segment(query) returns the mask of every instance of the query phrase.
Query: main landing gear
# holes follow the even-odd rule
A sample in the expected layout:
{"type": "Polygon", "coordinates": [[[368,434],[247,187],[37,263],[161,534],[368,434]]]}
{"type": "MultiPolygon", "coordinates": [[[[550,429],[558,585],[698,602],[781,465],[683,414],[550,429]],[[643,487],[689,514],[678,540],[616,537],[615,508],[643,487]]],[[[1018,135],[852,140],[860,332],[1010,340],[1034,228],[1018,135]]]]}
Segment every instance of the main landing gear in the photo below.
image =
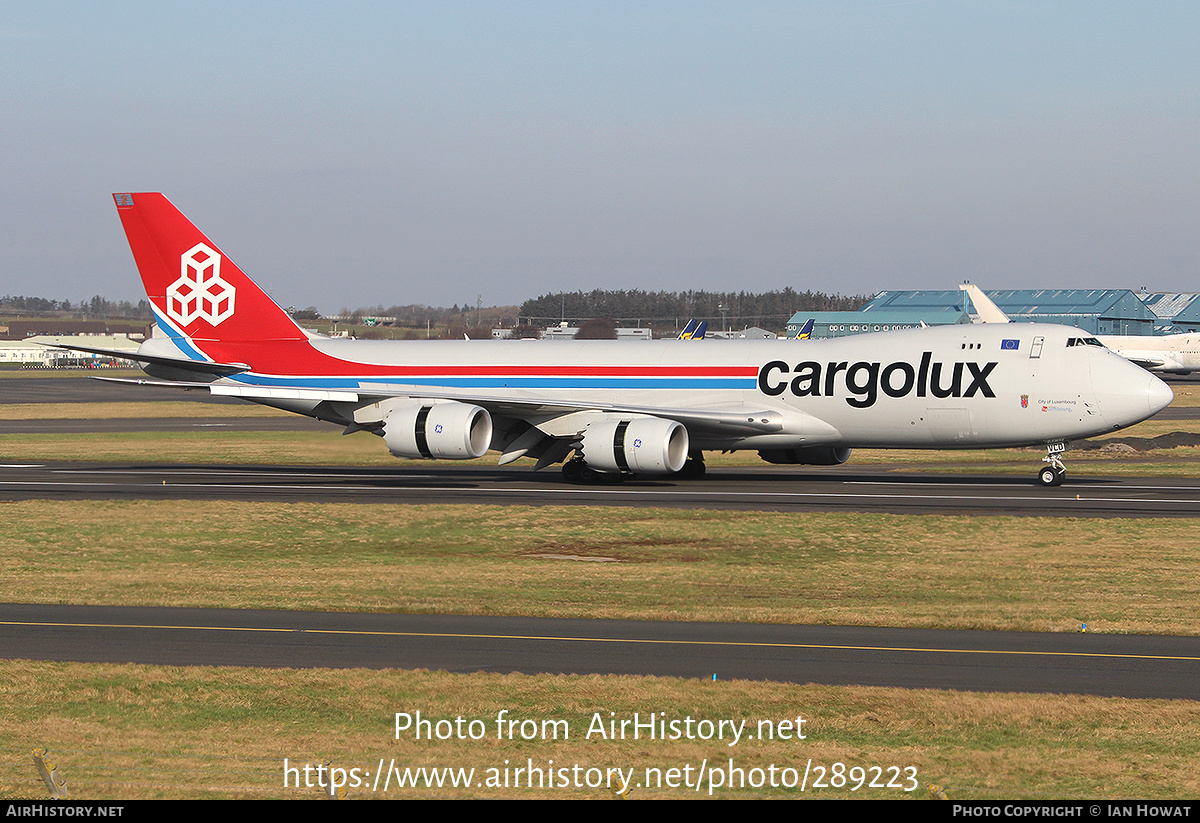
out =
{"type": "Polygon", "coordinates": [[[589,484],[620,483],[624,476],[618,473],[601,472],[591,468],[582,458],[577,455],[566,461],[562,467],[562,476],[567,482],[575,484],[589,484]]]}
{"type": "Polygon", "coordinates": [[[691,454],[685,462],[683,467],[672,476],[678,479],[685,480],[700,479],[705,475],[706,467],[703,457],[703,453],[698,451],[691,454]]]}
{"type": "MultiPolygon", "coordinates": [[[[563,463],[562,476],[569,483],[580,484],[620,483],[627,475],[611,472],[601,472],[591,468],[580,456],[576,455],[563,463]]],[[[702,453],[696,452],[690,456],[679,471],[669,476],[681,480],[699,479],[704,476],[706,469],[702,453]]]]}
{"type": "Polygon", "coordinates": [[[1038,474],[1038,483],[1045,487],[1058,486],[1062,484],[1066,470],[1061,458],[1066,449],[1065,443],[1060,441],[1047,444],[1047,454],[1043,459],[1048,465],[1042,468],[1038,474]]]}

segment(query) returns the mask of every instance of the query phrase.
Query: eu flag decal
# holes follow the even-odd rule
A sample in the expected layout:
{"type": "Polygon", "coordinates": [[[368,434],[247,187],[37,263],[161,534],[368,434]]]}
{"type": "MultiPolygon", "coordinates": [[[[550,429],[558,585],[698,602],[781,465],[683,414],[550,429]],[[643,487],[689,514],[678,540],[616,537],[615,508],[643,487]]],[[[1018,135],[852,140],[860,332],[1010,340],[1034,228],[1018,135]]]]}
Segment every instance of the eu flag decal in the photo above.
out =
{"type": "Polygon", "coordinates": [[[1001,350],[1018,350],[1019,346],[1019,340],[1015,339],[1002,339],[1001,346],[1000,345],[1001,350]]]}

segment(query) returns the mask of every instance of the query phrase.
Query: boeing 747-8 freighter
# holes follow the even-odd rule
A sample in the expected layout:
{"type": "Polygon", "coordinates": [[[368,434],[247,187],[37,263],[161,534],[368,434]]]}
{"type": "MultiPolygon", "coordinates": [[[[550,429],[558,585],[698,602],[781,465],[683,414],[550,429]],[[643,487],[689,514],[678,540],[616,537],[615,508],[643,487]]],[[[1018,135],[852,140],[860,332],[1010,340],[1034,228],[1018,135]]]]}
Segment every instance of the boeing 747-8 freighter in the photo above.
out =
{"type": "Polygon", "coordinates": [[[1048,449],[1038,482],[1054,486],[1062,481],[1065,442],[1129,427],[1169,405],[1173,393],[1161,380],[1102,347],[1070,345],[1080,331],[1053,325],[955,325],[796,343],[783,340],[744,341],[725,345],[681,345],[674,340],[641,342],[581,341],[561,345],[474,341],[367,341],[327,338],[307,333],[160,193],[113,195],[160,332],[142,344],[136,358],[154,383],[194,388],[260,403],[378,435],[392,454],[405,458],[472,459],[497,450],[502,465],[527,456],[540,468],[560,462],[568,480],[627,474],[700,476],[705,450],[755,450],[770,463],[825,464],[844,463],[854,447],[946,449],[1042,445],[1048,449]]]}

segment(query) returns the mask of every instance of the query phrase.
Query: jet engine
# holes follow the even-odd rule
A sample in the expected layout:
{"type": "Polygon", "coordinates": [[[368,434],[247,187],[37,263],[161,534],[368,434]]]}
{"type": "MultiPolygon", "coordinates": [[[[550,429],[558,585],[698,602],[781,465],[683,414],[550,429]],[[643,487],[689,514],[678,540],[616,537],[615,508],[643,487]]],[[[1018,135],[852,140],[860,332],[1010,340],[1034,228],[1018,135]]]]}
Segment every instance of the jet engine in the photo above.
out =
{"type": "Polygon", "coordinates": [[[778,464],[835,465],[845,463],[851,455],[851,449],[828,446],[810,446],[805,447],[782,449],[769,449],[759,450],[759,456],[767,462],[778,464]]]}
{"type": "Polygon", "coordinates": [[[607,420],[592,424],[583,432],[580,449],[583,459],[590,468],[604,472],[667,474],[679,471],[687,459],[689,448],[689,438],[686,428],[678,422],[654,417],[641,417],[628,420],[607,420]]]}
{"type": "Polygon", "coordinates": [[[478,406],[453,401],[433,403],[416,403],[396,407],[389,410],[383,422],[384,439],[389,451],[398,457],[444,459],[473,459],[483,456],[490,447],[493,429],[491,417],[486,410],[478,406]]]}

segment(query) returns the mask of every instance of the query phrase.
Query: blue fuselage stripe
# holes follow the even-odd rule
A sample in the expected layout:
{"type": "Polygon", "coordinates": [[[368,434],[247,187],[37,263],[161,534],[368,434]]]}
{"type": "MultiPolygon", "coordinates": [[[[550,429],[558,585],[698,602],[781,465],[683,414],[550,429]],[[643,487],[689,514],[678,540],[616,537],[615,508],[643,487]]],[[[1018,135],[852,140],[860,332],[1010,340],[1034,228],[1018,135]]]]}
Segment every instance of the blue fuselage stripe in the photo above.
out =
{"type": "Polygon", "coordinates": [[[756,378],[734,378],[608,377],[441,377],[415,377],[398,374],[393,376],[364,378],[346,377],[281,377],[252,374],[239,374],[233,380],[252,385],[303,388],[318,388],[367,389],[379,385],[395,385],[456,388],[526,388],[549,389],[672,389],[751,390],[756,387],[756,378]]]}
{"type": "Polygon", "coordinates": [[[190,359],[203,362],[208,360],[191,342],[187,337],[177,332],[159,313],[156,307],[151,306],[156,320],[156,325],[163,333],[167,335],[179,350],[190,359]]]}

